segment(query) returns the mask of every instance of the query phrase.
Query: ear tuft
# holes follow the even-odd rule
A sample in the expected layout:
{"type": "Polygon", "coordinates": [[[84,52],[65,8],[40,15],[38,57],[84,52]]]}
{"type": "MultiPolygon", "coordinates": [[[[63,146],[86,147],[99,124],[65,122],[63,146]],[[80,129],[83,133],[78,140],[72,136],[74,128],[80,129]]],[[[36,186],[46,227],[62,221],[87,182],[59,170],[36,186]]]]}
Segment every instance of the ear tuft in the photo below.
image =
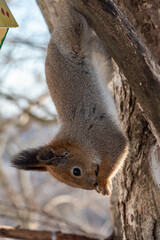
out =
{"type": "Polygon", "coordinates": [[[34,148],[36,149],[31,149],[25,150],[19,153],[12,158],[11,161],[12,166],[17,168],[19,169],[28,170],[41,171],[45,171],[47,170],[45,166],[41,165],[41,164],[37,158],[37,154],[43,149],[41,148],[34,148]]]}
{"type": "Polygon", "coordinates": [[[48,160],[52,160],[55,156],[55,155],[51,149],[49,148],[47,148],[43,150],[38,154],[37,158],[39,158],[37,159],[43,162],[44,160],[44,162],[48,160]]]}

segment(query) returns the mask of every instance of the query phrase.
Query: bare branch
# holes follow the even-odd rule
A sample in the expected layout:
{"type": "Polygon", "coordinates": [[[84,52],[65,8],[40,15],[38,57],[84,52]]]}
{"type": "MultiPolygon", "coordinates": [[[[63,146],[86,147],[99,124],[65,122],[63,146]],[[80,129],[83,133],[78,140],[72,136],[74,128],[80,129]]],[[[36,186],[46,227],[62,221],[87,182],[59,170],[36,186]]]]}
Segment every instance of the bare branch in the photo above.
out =
{"type": "MultiPolygon", "coordinates": [[[[33,240],[37,239],[42,240],[53,240],[51,239],[60,240],[64,240],[62,239],[69,240],[98,240],[95,238],[91,238],[89,237],[72,234],[66,234],[59,232],[52,233],[51,231],[43,231],[24,229],[15,228],[4,226],[0,226],[0,237],[15,238],[20,238],[26,240],[33,240]],[[54,239],[53,237],[54,235],[54,239]]],[[[105,240],[114,240],[114,237],[110,236],[112,237],[110,237],[105,240]]]]}
{"type": "Polygon", "coordinates": [[[15,238],[17,238],[31,240],[37,239],[42,240],[52,240],[52,232],[48,231],[40,231],[30,230],[14,228],[5,226],[0,226],[0,237],[15,238]]]}
{"type": "Polygon", "coordinates": [[[57,123],[56,115],[51,113],[44,105],[42,105],[43,100],[49,95],[47,94],[43,94],[45,95],[40,96],[38,100],[34,101],[23,96],[22,96],[15,94],[10,94],[3,92],[0,91],[0,96],[8,100],[13,102],[21,111],[22,113],[26,113],[27,114],[32,118],[38,121],[46,123],[57,123]],[[51,119],[47,119],[43,117],[41,117],[34,113],[35,112],[31,109],[36,106],[40,107],[38,108],[44,111],[44,113],[48,115],[51,119]],[[22,100],[23,99],[27,101],[28,106],[24,108],[21,107],[20,100],[22,100]]]}

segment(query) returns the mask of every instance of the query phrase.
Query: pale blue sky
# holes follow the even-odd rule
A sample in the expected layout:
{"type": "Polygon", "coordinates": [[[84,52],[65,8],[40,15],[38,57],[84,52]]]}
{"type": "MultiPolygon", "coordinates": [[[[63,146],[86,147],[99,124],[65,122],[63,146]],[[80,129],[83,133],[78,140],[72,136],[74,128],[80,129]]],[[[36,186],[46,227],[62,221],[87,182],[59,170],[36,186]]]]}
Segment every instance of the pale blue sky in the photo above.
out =
{"type": "MultiPolygon", "coordinates": [[[[44,71],[45,50],[41,51],[35,46],[39,46],[45,49],[48,43],[50,36],[48,28],[35,0],[12,0],[8,5],[17,21],[20,27],[10,29],[0,53],[0,64],[1,68],[0,75],[0,89],[5,92],[9,93],[14,93],[30,98],[36,99],[42,93],[47,91],[46,87],[44,71]],[[17,39],[18,38],[22,39],[25,41],[31,41],[35,47],[28,47],[24,44],[19,43],[19,44],[10,43],[11,40],[17,39]],[[5,55],[13,49],[13,51],[10,55],[14,57],[14,60],[11,64],[10,62],[3,64],[5,60],[5,55]],[[39,80],[35,77],[38,76],[39,80]]],[[[0,100],[0,111],[4,114],[9,117],[13,114],[17,114],[18,109],[14,106],[10,104],[3,100],[0,100]]]]}

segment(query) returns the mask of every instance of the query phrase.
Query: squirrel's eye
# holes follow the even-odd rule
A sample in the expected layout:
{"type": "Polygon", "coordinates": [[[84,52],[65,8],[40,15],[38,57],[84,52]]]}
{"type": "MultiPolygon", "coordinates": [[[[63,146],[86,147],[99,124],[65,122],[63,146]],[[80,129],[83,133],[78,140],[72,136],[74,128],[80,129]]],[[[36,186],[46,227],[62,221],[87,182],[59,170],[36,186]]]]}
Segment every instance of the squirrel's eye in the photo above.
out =
{"type": "Polygon", "coordinates": [[[75,168],[72,168],[72,175],[74,175],[76,177],[80,177],[82,173],[82,172],[81,168],[77,167],[73,167],[75,168]]]}

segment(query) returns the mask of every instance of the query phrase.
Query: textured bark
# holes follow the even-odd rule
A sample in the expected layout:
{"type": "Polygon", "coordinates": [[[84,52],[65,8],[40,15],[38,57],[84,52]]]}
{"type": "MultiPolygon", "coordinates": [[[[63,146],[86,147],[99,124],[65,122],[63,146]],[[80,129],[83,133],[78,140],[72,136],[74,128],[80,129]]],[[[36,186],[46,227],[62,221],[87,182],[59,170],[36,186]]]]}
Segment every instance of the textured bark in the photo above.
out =
{"type": "Polygon", "coordinates": [[[147,122],[144,118],[134,96],[125,79],[122,78],[122,82],[117,80],[114,84],[114,90],[115,98],[119,111],[121,114],[121,119],[129,137],[130,143],[130,153],[127,159],[123,170],[118,174],[114,180],[113,192],[111,200],[113,217],[115,226],[115,233],[118,237],[123,235],[124,240],[160,240],[160,193],[158,187],[153,179],[150,163],[151,159],[151,154],[156,154],[152,151],[156,143],[156,141],[150,130],[147,122]],[[122,230],[123,234],[116,231],[119,227],[119,222],[115,218],[118,213],[120,215],[122,230]]]}
{"type": "MultiPolygon", "coordinates": [[[[133,95],[123,76],[122,83],[114,83],[114,94],[117,105],[124,127],[128,134],[131,144],[130,151],[130,155],[127,160],[123,171],[119,173],[114,181],[114,191],[111,200],[112,212],[115,225],[115,235],[122,236],[122,233],[116,231],[119,227],[119,223],[115,218],[118,213],[120,215],[123,234],[123,239],[148,240],[160,240],[160,191],[158,185],[160,188],[160,149],[158,148],[153,136],[149,129],[148,123],[145,121],[133,95]],[[157,157],[157,163],[155,160],[157,157]]],[[[118,0],[127,16],[134,26],[139,34],[151,51],[156,60],[160,63],[160,46],[159,42],[160,38],[160,23],[158,15],[160,12],[158,12],[158,1],[154,0],[132,1],[134,0],[118,0]]]]}
{"type": "Polygon", "coordinates": [[[50,32],[52,32],[54,27],[55,19],[57,17],[56,4],[57,1],[55,0],[37,0],[37,4],[38,4],[40,8],[46,22],[50,32]]]}
{"type": "Polygon", "coordinates": [[[160,39],[160,10],[159,12],[160,6],[160,2],[157,0],[118,0],[118,2],[127,16],[128,20],[129,19],[143,39],[146,44],[151,51],[153,55],[156,59],[159,64],[160,64],[160,43],[159,45],[160,39]]]}
{"type": "MultiPolygon", "coordinates": [[[[125,79],[123,74],[119,75],[113,85],[115,99],[121,120],[128,135],[130,142],[130,153],[122,171],[118,173],[114,181],[113,193],[111,199],[111,207],[113,215],[114,231],[116,239],[133,240],[160,240],[160,178],[153,166],[160,169],[160,151],[156,144],[156,140],[153,135],[154,134],[159,141],[160,125],[160,92],[158,76],[158,66],[154,69],[153,65],[156,64],[143,43],[138,39],[143,39],[152,52],[154,57],[159,61],[160,44],[158,42],[160,30],[160,22],[158,22],[158,12],[157,7],[158,1],[144,0],[118,0],[122,8],[128,17],[129,21],[137,28],[137,33],[133,30],[132,26],[124,16],[115,1],[91,0],[71,0],[83,15],[85,15],[92,26],[104,43],[107,49],[115,60],[128,79],[130,87],[125,79]],[[138,101],[145,112],[145,119],[137,103],[138,101]],[[146,120],[149,120],[150,126],[146,120]],[[131,87],[134,92],[134,97],[131,87]]],[[[52,3],[48,0],[37,0],[47,21],[52,25],[51,20],[55,11],[52,3]],[[50,9],[48,13],[44,10],[45,6],[50,9]]]]}

